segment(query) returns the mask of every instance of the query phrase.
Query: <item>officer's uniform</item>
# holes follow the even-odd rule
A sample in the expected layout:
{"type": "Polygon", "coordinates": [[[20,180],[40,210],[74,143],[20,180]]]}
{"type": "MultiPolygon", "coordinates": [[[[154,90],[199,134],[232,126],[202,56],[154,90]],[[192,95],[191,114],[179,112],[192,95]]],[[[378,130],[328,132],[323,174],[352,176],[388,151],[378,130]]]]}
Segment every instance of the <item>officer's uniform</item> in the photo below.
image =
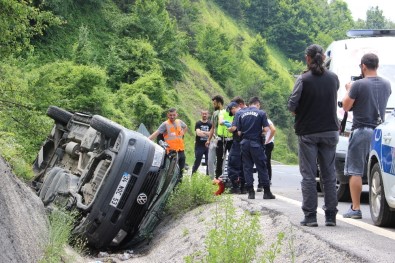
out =
{"type": "MultiPolygon", "coordinates": [[[[245,181],[242,163],[241,146],[240,144],[241,140],[241,136],[238,135],[237,128],[233,133],[233,143],[229,153],[228,162],[228,175],[232,183],[232,187],[235,189],[240,188],[241,193],[244,193],[245,181]]],[[[232,125],[237,127],[237,122],[241,112],[244,111],[241,109],[236,112],[232,125]]],[[[231,109],[229,109],[230,114],[231,116],[231,109]]]]}
{"type": "Polygon", "coordinates": [[[243,168],[247,190],[249,191],[253,191],[253,185],[254,181],[253,174],[253,167],[255,163],[260,181],[262,181],[264,189],[270,189],[270,184],[266,164],[266,158],[262,141],[262,129],[269,126],[265,112],[254,107],[248,107],[243,110],[237,122],[237,128],[241,133],[242,138],[241,145],[241,150],[243,158],[243,168]]]}

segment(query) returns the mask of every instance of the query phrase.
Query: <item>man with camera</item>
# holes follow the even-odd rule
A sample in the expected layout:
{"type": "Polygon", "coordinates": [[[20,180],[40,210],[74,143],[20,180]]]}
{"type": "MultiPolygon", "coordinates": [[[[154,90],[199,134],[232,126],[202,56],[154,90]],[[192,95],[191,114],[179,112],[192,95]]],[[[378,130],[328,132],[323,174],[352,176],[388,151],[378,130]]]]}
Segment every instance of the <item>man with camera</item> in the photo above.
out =
{"type": "Polygon", "coordinates": [[[360,66],[362,79],[350,82],[345,87],[347,91],[342,102],[343,109],[346,111],[353,111],[353,115],[352,132],[349,139],[349,144],[345,162],[344,174],[349,177],[349,184],[352,202],[351,206],[347,212],[342,216],[346,218],[361,219],[362,215],[360,208],[360,198],[362,190],[362,177],[367,165],[366,160],[370,150],[370,143],[373,133],[374,128],[384,121],[385,115],[385,111],[388,99],[391,93],[391,87],[390,82],[376,75],[379,62],[378,56],[372,53],[367,53],[362,57],[360,66]]]}

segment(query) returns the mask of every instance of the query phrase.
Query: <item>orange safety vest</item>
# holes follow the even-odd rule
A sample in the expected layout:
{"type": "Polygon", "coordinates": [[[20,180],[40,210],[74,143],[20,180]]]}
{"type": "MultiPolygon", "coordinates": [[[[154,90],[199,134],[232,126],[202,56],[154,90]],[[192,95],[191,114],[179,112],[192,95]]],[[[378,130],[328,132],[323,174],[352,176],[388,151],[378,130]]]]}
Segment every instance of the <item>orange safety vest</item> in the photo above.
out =
{"type": "Polygon", "coordinates": [[[181,121],[177,118],[174,123],[172,123],[168,120],[165,122],[166,126],[166,133],[163,134],[165,142],[170,146],[167,149],[167,153],[171,150],[180,151],[184,151],[185,147],[184,148],[183,134],[181,125],[181,121]]]}

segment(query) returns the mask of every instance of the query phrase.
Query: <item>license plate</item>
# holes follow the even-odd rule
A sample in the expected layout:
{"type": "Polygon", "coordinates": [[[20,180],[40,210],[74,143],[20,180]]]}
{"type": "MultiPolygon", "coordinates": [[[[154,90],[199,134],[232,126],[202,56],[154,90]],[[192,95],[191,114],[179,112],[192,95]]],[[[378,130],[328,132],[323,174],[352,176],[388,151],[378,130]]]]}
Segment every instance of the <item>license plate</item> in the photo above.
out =
{"type": "Polygon", "coordinates": [[[117,207],[118,204],[121,199],[124,192],[129,181],[131,176],[127,173],[125,172],[122,176],[122,178],[111,200],[110,205],[114,207],[117,207]]]}

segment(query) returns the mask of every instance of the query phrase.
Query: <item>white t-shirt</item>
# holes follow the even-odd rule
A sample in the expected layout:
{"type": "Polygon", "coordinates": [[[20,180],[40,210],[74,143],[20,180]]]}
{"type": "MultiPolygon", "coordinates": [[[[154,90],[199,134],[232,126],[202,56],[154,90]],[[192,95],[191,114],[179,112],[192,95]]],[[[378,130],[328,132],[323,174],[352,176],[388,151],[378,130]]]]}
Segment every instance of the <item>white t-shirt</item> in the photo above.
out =
{"type": "MultiPolygon", "coordinates": [[[[266,134],[266,138],[270,138],[269,137],[271,133],[270,128],[266,134]]],[[[269,126],[272,125],[273,125],[273,123],[269,118],[268,120],[269,126]]],[[[274,135],[272,138],[268,143],[274,142],[274,135]]]]}

